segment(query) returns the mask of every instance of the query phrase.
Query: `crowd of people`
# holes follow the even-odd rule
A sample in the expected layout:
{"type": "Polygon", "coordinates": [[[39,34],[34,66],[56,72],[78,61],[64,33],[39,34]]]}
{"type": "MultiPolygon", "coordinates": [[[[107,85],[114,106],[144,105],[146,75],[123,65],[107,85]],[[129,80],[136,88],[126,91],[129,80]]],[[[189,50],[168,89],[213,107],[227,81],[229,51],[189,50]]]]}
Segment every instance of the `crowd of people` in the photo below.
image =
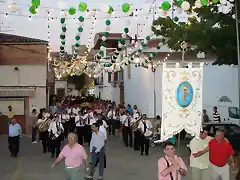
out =
{"type": "MultiPolygon", "coordinates": [[[[113,102],[99,100],[89,101],[85,99],[79,99],[71,97],[63,100],[59,103],[55,103],[49,110],[41,109],[39,113],[35,108],[32,112],[33,123],[32,128],[32,143],[37,143],[36,138],[37,133],[39,130],[39,139],[42,143],[42,150],[44,154],[50,151],[52,158],[56,157],[52,165],[52,169],[63,159],[65,159],[65,168],[68,180],[75,180],[80,178],[79,169],[83,163],[87,174],[84,179],[93,179],[95,168],[99,166],[99,180],[103,179],[104,175],[104,168],[106,168],[106,158],[105,147],[108,135],[111,135],[122,139],[126,147],[133,147],[135,151],[140,151],[141,155],[149,156],[149,148],[150,140],[157,126],[148,119],[146,114],[141,114],[136,105],[133,108],[129,105],[126,107],[120,105],[118,106],[113,102]],[[88,162],[88,156],[84,148],[85,144],[90,147],[91,163],[88,162]],[[67,137],[68,143],[61,151],[61,144],[67,137]]],[[[190,159],[190,165],[192,172],[192,180],[206,180],[211,179],[216,180],[220,177],[224,180],[230,180],[230,171],[228,161],[229,160],[232,167],[235,167],[233,156],[234,152],[231,145],[225,137],[223,130],[218,130],[215,137],[208,137],[208,129],[203,128],[199,136],[192,139],[189,146],[191,152],[190,159]]],[[[187,173],[187,167],[181,157],[176,155],[175,142],[168,141],[164,143],[164,156],[158,160],[158,180],[181,180],[187,173]]],[[[12,156],[17,157],[19,149],[19,136],[21,133],[21,128],[14,118],[9,126],[9,149],[12,156]]]]}

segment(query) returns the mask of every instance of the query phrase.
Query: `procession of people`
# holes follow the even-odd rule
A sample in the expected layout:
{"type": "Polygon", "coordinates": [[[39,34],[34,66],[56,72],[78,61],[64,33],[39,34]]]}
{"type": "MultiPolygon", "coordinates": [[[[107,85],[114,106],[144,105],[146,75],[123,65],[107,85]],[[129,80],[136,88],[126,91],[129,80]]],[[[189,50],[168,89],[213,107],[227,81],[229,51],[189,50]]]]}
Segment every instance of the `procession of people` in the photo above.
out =
{"type": "MultiPolygon", "coordinates": [[[[89,179],[93,179],[95,169],[99,166],[99,174],[98,179],[101,180],[104,178],[104,170],[107,166],[107,156],[106,152],[107,136],[115,136],[115,138],[121,138],[124,143],[125,147],[129,147],[134,149],[134,151],[140,151],[139,154],[148,156],[150,142],[156,128],[160,127],[160,120],[157,125],[151,123],[146,114],[142,114],[135,104],[134,109],[129,105],[126,107],[120,105],[116,106],[115,102],[97,100],[90,102],[85,102],[80,103],[73,99],[68,100],[64,99],[61,103],[57,103],[49,109],[40,109],[39,114],[34,108],[32,112],[33,121],[32,132],[32,143],[38,143],[36,138],[37,130],[39,133],[39,140],[42,144],[42,150],[43,154],[50,152],[52,158],[56,158],[51,167],[53,168],[63,159],[65,159],[66,180],[89,179]],[[86,175],[78,173],[79,169],[84,164],[86,175]],[[84,147],[89,146],[90,155],[88,155],[84,147]],[[68,142],[61,151],[61,147],[64,143],[65,138],[68,142]],[[88,159],[91,159],[90,164],[88,159]]],[[[230,174],[230,170],[226,160],[230,159],[231,167],[235,167],[233,156],[234,152],[231,145],[224,136],[224,130],[218,130],[215,137],[208,137],[208,129],[203,128],[199,136],[192,139],[189,146],[191,152],[190,159],[190,164],[193,180],[216,180],[220,177],[224,180],[229,180],[230,174]]],[[[181,157],[177,156],[174,143],[169,140],[164,145],[164,151],[165,155],[158,160],[158,180],[181,180],[187,173],[187,167],[181,157]]],[[[16,119],[12,119],[9,129],[9,149],[12,157],[17,157],[19,149],[19,144],[21,132],[21,126],[17,123],[16,119]]],[[[157,119],[161,119],[158,115],[157,119]]]]}

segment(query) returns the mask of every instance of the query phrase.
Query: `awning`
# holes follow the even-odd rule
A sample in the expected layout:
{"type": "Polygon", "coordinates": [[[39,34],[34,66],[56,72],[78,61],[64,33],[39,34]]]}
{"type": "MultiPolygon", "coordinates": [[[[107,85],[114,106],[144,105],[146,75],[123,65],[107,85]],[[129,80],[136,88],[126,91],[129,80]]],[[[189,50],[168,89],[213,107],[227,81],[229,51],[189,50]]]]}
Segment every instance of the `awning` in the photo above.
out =
{"type": "Polygon", "coordinates": [[[27,97],[25,96],[31,97],[35,96],[36,90],[36,88],[34,87],[0,87],[0,97],[27,97]]]}

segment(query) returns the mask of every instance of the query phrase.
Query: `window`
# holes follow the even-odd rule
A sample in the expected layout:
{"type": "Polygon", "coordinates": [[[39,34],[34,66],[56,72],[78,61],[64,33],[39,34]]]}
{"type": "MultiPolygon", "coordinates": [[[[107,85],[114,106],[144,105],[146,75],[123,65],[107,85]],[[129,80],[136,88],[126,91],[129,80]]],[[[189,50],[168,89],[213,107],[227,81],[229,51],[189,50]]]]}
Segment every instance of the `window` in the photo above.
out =
{"type": "Polygon", "coordinates": [[[111,82],[112,79],[111,78],[112,73],[110,72],[108,72],[108,82],[111,82]]]}
{"type": "Polygon", "coordinates": [[[229,107],[228,109],[229,113],[229,117],[235,119],[240,119],[240,113],[238,108],[236,107],[229,107]]]}
{"type": "Polygon", "coordinates": [[[128,79],[131,79],[131,64],[128,64],[127,67],[128,79]]]}

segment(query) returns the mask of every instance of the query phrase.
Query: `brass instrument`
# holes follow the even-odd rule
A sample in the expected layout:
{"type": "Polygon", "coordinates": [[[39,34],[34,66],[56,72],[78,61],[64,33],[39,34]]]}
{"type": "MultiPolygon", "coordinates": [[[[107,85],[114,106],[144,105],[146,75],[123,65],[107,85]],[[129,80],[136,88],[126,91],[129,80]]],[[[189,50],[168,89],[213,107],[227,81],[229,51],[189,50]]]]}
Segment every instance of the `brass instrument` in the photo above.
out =
{"type": "Polygon", "coordinates": [[[44,117],[42,118],[44,119],[39,119],[38,121],[39,127],[39,131],[42,132],[48,131],[51,121],[53,121],[48,117],[50,116],[46,116],[44,117]]]}
{"type": "Polygon", "coordinates": [[[140,116],[137,118],[136,117],[136,121],[131,123],[131,127],[133,131],[136,131],[138,128],[140,122],[142,118],[142,115],[140,116]]]}

